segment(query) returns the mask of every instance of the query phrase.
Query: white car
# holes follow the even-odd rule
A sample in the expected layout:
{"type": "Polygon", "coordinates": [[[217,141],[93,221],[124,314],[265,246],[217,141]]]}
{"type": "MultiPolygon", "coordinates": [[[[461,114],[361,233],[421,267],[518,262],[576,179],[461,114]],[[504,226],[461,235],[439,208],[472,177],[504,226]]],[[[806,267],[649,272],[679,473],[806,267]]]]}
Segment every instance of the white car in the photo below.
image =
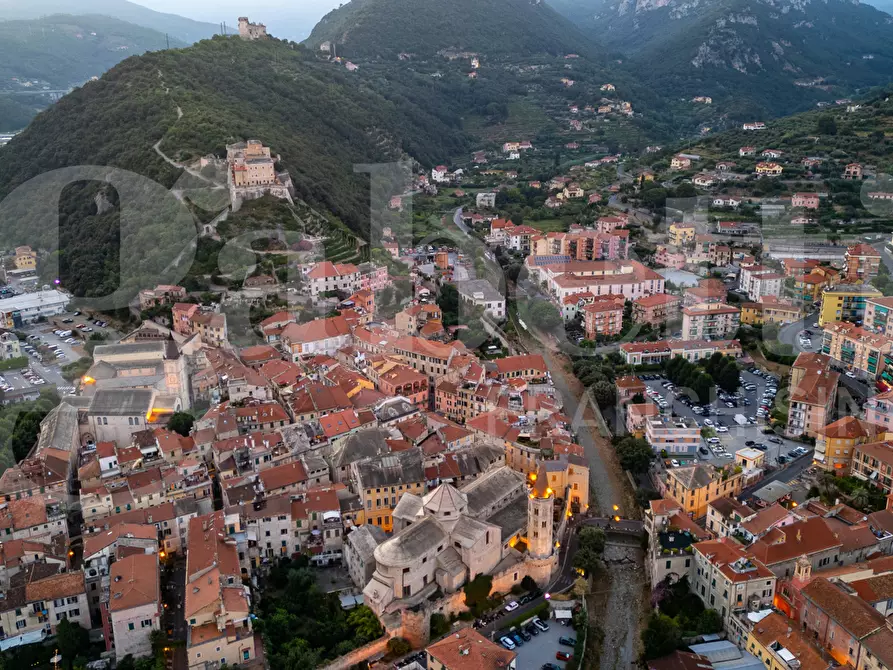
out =
{"type": "Polygon", "coordinates": [[[705,426],[711,427],[715,424],[714,423],[711,419],[705,419],[703,423],[704,423],[705,426]]]}
{"type": "Polygon", "coordinates": [[[513,611],[519,607],[519,605],[517,601],[510,601],[505,607],[505,611],[509,612],[513,611]]]}
{"type": "Polygon", "coordinates": [[[851,371],[846,371],[845,374],[848,378],[855,379],[856,379],[856,375],[851,371]]]}
{"type": "Polygon", "coordinates": [[[671,465],[674,467],[679,467],[680,464],[678,460],[674,459],[671,460],[671,465]]]}
{"type": "Polygon", "coordinates": [[[724,426],[721,426],[716,428],[716,432],[719,433],[726,433],[730,432],[728,428],[724,426]]]}

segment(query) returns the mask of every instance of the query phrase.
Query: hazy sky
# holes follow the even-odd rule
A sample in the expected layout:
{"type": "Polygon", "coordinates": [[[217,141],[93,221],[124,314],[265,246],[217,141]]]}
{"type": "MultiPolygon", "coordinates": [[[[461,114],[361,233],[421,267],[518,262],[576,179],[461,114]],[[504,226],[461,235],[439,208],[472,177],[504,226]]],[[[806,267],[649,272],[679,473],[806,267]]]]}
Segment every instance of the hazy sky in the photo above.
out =
{"type": "Polygon", "coordinates": [[[173,13],[190,18],[215,23],[226,21],[228,25],[235,25],[239,16],[246,15],[253,21],[265,23],[270,33],[275,36],[299,40],[305,38],[321,17],[348,0],[257,0],[249,3],[244,0],[132,0],[139,4],[158,11],[173,13]]]}

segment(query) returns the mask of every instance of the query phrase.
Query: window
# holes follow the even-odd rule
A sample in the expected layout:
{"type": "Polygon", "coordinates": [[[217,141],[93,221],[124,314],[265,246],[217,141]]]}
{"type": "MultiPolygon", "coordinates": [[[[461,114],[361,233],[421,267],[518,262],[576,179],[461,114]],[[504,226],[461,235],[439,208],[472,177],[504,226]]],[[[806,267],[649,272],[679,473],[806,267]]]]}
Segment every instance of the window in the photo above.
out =
{"type": "Polygon", "coordinates": [[[152,623],[151,619],[146,619],[141,622],[141,626],[142,628],[151,627],[152,623]]]}
{"type": "Polygon", "coordinates": [[[135,630],[135,626],[132,622],[128,624],[128,630],[131,631],[135,630]]]}

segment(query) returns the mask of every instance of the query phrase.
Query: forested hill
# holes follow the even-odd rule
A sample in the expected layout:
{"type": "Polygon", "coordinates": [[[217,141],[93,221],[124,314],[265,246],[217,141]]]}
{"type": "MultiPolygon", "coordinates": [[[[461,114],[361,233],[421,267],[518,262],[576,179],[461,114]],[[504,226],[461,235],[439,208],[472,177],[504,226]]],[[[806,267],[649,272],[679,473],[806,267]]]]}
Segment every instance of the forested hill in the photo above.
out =
{"type": "MultiPolygon", "coordinates": [[[[12,78],[44,81],[54,88],[64,88],[101,74],[128,56],[141,54],[146,51],[166,49],[169,40],[160,32],[105,16],[95,15],[53,15],[42,19],[0,22],[0,80],[7,84],[12,78]]],[[[170,47],[186,46],[184,42],[171,38],[170,47]]]]}
{"type": "MultiPolygon", "coordinates": [[[[439,80],[404,70],[380,78],[367,71],[351,72],[336,64],[318,62],[299,45],[275,40],[247,42],[234,38],[218,37],[184,49],[150,53],[125,60],[97,80],[73,92],[44,113],[0,151],[0,198],[34,176],[57,168],[76,165],[114,165],[155,179],[169,188],[180,174],[152,150],[157,141],[166,155],[186,160],[213,152],[223,156],[226,143],[256,137],[282,156],[282,167],[290,171],[299,197],[334,214],[365,237],[369,206],[368,175],[354,174],[354,164],[392,161],[409,154],[427,166],[468,150],[465,135],[461,132],[457,108],[476,105],[439,80]]],[[[89,255],[89,248],[105,237],[113,221],[72,219],[67,224],[72,234],[65,253],[89,255]]],[[[101,294],[115,278],[95,255],[87,263],[69,265],[78,276],[68,281],[73,289],[101,294]]],[[[54,244],[50,230],[42,234],[8,222],[5,231],[15,235],[6,244],[26,243],[45,248],[54,244]]]]}
{"type": "Polygon", "coordinates": [[[626,64],[660,95],[671,96],[709,96],[738,116],[778,116],[813,107],[817,101],[842,98],[866,87],[887,84],[893,71],[893,18],[873,7],[848,0],[671,0],[630,2],[626,0],[551,0],[558,11],[578,22],[581,30],[627,56],[626,64]]]}
{"type": "Polygon", "coordinates": [[[396,58],[401,52],[425,57],[443,50],[473,52],[490,56],[499,55],[529,56],[542,54],[561,55],[571,53],[593,57],[602,53],[594,41],[581,34],[574,25],[540,0],[352,0],[322,18],[305,42],[314,49],[324,42],[334,43],[342,56],[369,58],[396,58]]]}
{"type": "Polygon", "coordinates": [[[210,37],[219,32],[219,27],[214,24],[197,21],[173,14],[158,12],[126,0],[40,0],[0,0],[0,20],[32,20],[54,14],[103,15],[150,29],[187,43],[191,43],[210,37]]]}

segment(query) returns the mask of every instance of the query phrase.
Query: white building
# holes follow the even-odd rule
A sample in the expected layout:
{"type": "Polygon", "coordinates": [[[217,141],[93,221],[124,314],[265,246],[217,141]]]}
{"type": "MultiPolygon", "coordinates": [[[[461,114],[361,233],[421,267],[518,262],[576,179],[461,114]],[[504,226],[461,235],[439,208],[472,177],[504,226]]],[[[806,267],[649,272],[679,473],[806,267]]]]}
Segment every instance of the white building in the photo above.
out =
{"type": "Polygon", "coordinates": [[[32,293],[24,294],[0,300],[0,327],[11,328],[19,328],[25,323],[32,322],[41,317],[47,317],[64,313],[71,298],[58,290],[45,290],[32,293]]]}
{"type": "Polygon", "coordinates": [[[483,192],[476,195],[476,206],[480,208],[494,208],[496,203],[496,192],[483,192]]]}
{"type": "Polygon", "coordinates": [[[120,659],[127,655],[131,655],[136,658],[150,655],[153,651],[150,637],[152,630],[159,630],[161,613],[160,582],[158,557],[154,553],[129,555],[116,561],[111,568],[108,610],[111,626],[116,657],[120,659]]]}
{"type": "Polygon", "coordinates": [[[21,353],[19,341],[15,334],[10,332],[2,332],[0,335],[0,359],[5,360],[21,357],[21,353]]]}
{"type": "Polygon", "coordinates": [[[506,312],[506,298],[485,279],[456,282],[456,286],[462,301],[484,309],[484,313],[497,320],[505,320],[506,312]]]}

